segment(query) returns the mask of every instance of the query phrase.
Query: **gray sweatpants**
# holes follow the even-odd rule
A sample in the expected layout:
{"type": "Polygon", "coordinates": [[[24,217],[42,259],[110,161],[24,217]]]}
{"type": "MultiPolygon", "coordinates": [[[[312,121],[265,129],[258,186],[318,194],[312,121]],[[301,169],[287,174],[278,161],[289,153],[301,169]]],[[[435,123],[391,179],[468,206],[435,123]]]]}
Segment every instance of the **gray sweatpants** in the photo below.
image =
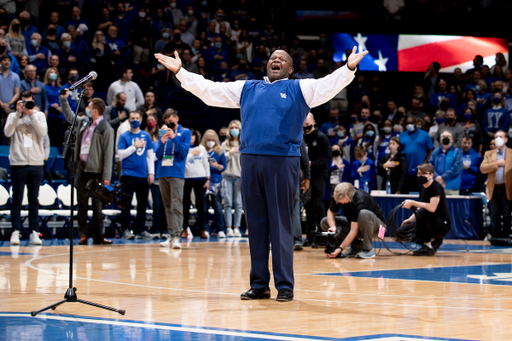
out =
{"type": "Polygon", "coordinates": [[[165,209],[168,226],[168,231],[171,237],[180,237],[183,227],[183,204],[184,182],[184,178],[166,177],[161,177],[159,180],[159,185],[161,194],[165,209]]]}
{"type": "MultiPolygon", "coordinates": [[[[368,251],[372,249],[372,244],[373,238],[377,236],[379,231],[379,226],[384,225],[376,215],[372,211],[366,210],[361,210],[358,217],[358,233],[356,238],[363,239],[363,250],[368,251]]],[[[335,219],[337,227],[341,227],[341,235],[345,234],[346,237],[350,231],[350,224],[344,216],[336,216],[335,219]]],[[[322,220],[320,225],[323,231],[327,231],[329,228],[326,217],[322,219],[322,220]]]]}

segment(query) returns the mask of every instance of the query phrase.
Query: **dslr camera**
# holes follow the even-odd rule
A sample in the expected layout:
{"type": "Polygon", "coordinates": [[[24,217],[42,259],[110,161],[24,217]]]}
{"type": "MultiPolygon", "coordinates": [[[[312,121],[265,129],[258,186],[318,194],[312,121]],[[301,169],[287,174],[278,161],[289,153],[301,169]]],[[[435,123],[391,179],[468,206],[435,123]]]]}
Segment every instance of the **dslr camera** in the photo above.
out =
{"type": "Polygon", "coordinates": [[[25,108],[29,110],[33,109],[35,106],[35,105],[34,101],[28,100],[23,100],[22,102],[25,108]]]}
{"type": "Polygon", "coordinates": [[[121,209],[125,209],[131,206],[132,196],[120,191],[124,185],[121,183],[119,183],[114,186],[108,186],[104,185],[98,180],[91,179],[87,182],[86,186],[87,192],[87,196],[99,200],[103,203],[110,205],[113,203],[121,209]]]}

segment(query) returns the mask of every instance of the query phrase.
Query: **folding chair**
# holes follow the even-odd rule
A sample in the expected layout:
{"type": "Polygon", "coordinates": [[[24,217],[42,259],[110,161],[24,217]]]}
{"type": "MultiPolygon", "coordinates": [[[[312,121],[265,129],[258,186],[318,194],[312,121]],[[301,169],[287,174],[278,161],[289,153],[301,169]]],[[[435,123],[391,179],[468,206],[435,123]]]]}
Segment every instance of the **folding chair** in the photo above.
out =
{"type": "MultiPolygon", "coordinates": [[[[45,207],[50,208],[55,206],[57,197],[57,193],[55,191],[50,185],[46,184],[40,186],[38,200],[40,207],[45,207]]],[[[39,215],[41,219],[40,229],[45,228],[49,233],[52,239],[56,239],[53,234],[48,225],[50,219],[55,216],[55,211],[48,209],[39,209],[39,215]]]]}
{"type": "Polygon", "coordinates": [[[73,188],[73,197],[74,207],[71,208],[71,204],[70,185],[60,185],[57,189],[57,196],[59,203],[60,209],[56,210],[52,210],[54,214],[60,217],[64,217],[65,219],[64,225],[58,235],[58,238],[64,238],[68,235],[65,234],[68,228],[73,228],[73,233],[76,239],[78,235],[71,224],[70,217],[72,208],[74,217],[76,218],[78,214],[77,210],[73,209],[77,206],[77,193],[76,188],[73,188]]]}

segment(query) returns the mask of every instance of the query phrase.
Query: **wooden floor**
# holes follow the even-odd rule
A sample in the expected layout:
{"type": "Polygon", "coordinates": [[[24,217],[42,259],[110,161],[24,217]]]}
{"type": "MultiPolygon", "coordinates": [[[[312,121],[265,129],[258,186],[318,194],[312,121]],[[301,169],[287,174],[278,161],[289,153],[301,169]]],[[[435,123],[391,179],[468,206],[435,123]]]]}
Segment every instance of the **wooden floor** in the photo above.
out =
{"type": "MultiPolygon", "coordinates": [[[[488,249],[477,245],[489,245],[483,242],[468,246],[453,240],[454,245],[444,245],[435,257],[395,256],[384,250],[374,259],[365,260],[353,259],[326,260],[322,249],[306,248],[294,256],[296,285],[294,302],[280,303],[274,300],[240,301],[239,294],[249,288],[250,257],[246,238],[226,241],[191,242],[178,251],[159,247],[158,243],[126,244],[107,246],[75,246],[75,282],[79,298],[127,310],[126,316],[76,303],[65,303],[52,313],[137,321],[158,322],[178,325],[329,338],[361,338],[381,334],[392,334],[467,340],[512,340],[512,276],[511,263],[512,249],[488,249]]],[[[6,243],[0,249],[0,312],[30,312],[60,300],[68,287],[68,246],[11,247],[6,243]]],[[[273,299],[277,292],[272,288],[273,299]]]]}

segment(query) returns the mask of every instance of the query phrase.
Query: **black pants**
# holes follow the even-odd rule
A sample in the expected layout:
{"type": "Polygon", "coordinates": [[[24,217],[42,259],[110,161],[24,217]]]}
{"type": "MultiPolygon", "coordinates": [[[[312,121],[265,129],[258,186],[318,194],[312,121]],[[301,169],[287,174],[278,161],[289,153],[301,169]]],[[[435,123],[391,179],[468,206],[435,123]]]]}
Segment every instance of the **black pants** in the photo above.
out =
{"type": "Polygon", "coordinates": [[[507,199],[506,192],[506,187],[504,186],[499,187],[495,186],[490,204],[491,214],[493,226],[493,237],[501,237],[508,238],[511,233],[511,212],[512,208],[511,201],[507,199]]]}
{"type": "Polygon", "coordinates": [[[29,228],[32,230],[38,231],[39,227],[39,220],[38,211],[39,207],[38,200],[39,189],[43,175],[43,166],[11,166],[12,193],[11,220],[13,229],[20,230],[21,224],[21,217],[20,215],[25,184],[27,187],[27,194],[29,206],[29,228]]]}
{"type": "MultiPolygon", "coordinates": [[[[93,179],[97,181],[101,181],[102,173],[95,173],[85,172],[85,163],[79,160],[77,167],[76,183],[78,207],[78,217],[79,235],[90,237],[90,233],[88,225],[87,213],[88,207],[88,199],[86,185],[89,180],[93,179]]],[[[93,230],[92,237],[99,242],[103,236],[103,227],[102,204],[100,200],[92,198],[92,203],[93,219],[92,224],[93,230]]]]}
{"type": "Polygon", "coordinates": [[[449,233],[451,226],[445,223],[439,216],[424,209],[419,209],[416,213],[416,221],[403,226],[398,229],[398,235],[405,236],[411,236],[398,241],[405,242],[414,242],[418,244],[424,244],[430,242],[432,238],[437,239],[442,239],[449,233]]]}
{"type": "Polygon", "coordinates": [[[152,194],[153,204],[152,208],[153,210],[153,220],[152,233],[159,233],[161,234],[168,233],[167,228],[167,222],[165,213],[165,209],[161,195],[159,185],[153,183],[150,188],[152,194]]]}
{"type": "Polygon", "coordinates": [[[312,237],[317,228],[317,226],[320,227],[321,220],[325,217],[325,211],[324,196],[326,183],[326,179],[322,178],[313,178],[310,180],[311,194],[311,199],[305,205],[306,212],[307,218],[308,238],[312,237]]]}
{"type": "MultiPolygon", "coordinates": [[[[135,193],[137,201],[137,213],[133,229],[135,234],[138,234],[146,230],[145,225],[149,191],[149,184],[146,177],[121,176],[121,181],[124,185],[121,191],[131,197],[135,193]]],[[[129,229],[131,226],[131,216],[130,211],[131,205],[128,205],[128,208],[122,210],[122,226],[123,230],[129,229]]]]}
{"type": "Polygon", "coordinates": [[[184,184],[183,203],[183,231],[188,227],[190,215],[191,197],[191,193],[193,189],[195,196],[195,206],[197,210],[197,216],[196,227],[200,230],[204,230],[205,226],[204,219],[204,198],[206,189],[204,187],[205,183],[205,179],[201,179],[191,180],[186,179],[184,184]]]}
{"type": "Polygon", "coordinates": [[[413,176],[409,175],[408,174],[407,182],[408,193],[415,192],[419,192],[419,187],[418,178],[415,173],[413,176]]]}

